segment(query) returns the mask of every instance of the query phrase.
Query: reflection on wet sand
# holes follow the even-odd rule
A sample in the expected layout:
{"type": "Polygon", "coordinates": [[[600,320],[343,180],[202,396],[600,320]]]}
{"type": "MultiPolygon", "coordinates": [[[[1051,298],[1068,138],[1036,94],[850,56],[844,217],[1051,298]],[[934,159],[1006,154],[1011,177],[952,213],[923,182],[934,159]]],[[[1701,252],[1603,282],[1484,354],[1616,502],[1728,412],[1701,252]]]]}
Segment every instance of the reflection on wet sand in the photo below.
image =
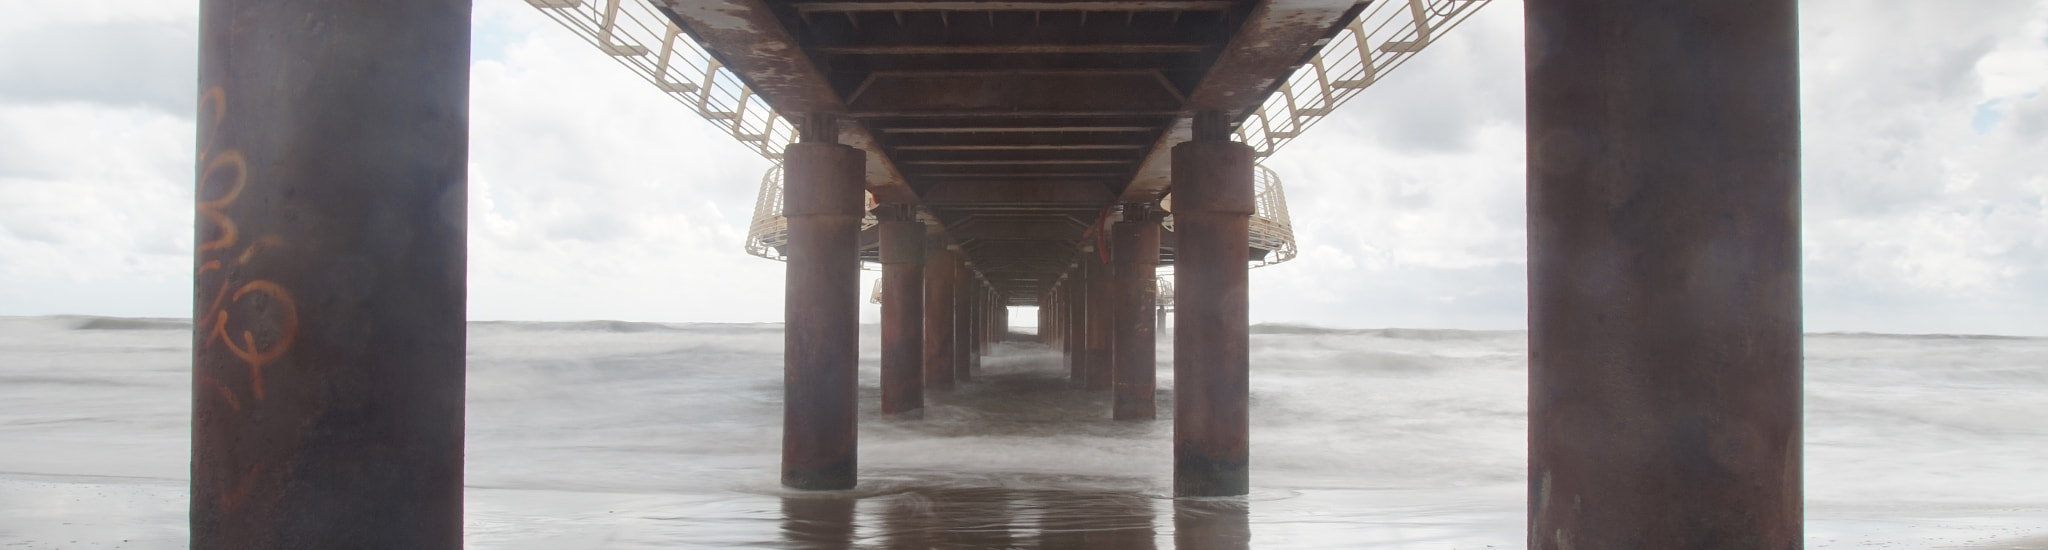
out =
{"type": "Polygon", "coordinates": [[[1164,548],[1229,550],[1249,548],[1248,508],[1244,499],[1203,499],[1171,500],[1146,493],[1076,489],[1027,489],[1000,487],[923,487],[882,494],[849,493],[785,496],[782,500],[782,547],[799,549],[870,548],[905,549],[950,548],[1006,548],[1154,550],[1161,548],[1162,502],[1171,502],[1170,542],[1164,548]]]}
{"type": "Polygon", "coordinates": [[[1237,550],[1249,548],[1251,539],[1248,517],[1249,508],[1248,502],[1240,498],[1176,499],[1174,510],[1174,547],[1179,550],[1237,550]]]}
{"type": "Polygon", "coordinates": [[[782,537],[788,548],[813,549],[847,548],[855,536],[855,499],[821,497],[784,497],[781,502],[782,516],[782,537]]]}

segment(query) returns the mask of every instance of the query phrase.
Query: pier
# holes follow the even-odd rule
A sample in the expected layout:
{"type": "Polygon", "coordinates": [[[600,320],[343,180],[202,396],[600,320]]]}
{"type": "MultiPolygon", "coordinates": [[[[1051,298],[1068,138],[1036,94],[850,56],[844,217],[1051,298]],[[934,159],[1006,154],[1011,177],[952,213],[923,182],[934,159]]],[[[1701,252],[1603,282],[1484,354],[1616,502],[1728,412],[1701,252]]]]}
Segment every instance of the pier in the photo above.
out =
{"type": "MultiPolygon", "coordinates": [[[[1298,254],[1279,176],[1259,163],[1486,5],[1485,0],[905,0],[527,0],[592,43],[591,63],[615,61],[776,164],[766,175],[745,250],[786,264],[781,484],[794,491],[845,491],[861,484],[857,414],[861,269],[881,270],[881,412],[911,423],[929,396],[975,383],[982,356],[1009,333],[1011,307],[1037,308],[1040,343],[1061,353],[1071,391],[1110,395],[1104,422],[1153,422],[1170,406],[1175,497],[1240,497],[1259,484],[1250,438],[1248,269],[1285,262],[1298,254]],[[1173,364],[1156,364],[1160,272],[1170,270],[1173,364]],[[1173,401],[1157,404],[1156,372],[1173,368],[1173,401]]],[[[1794,2],[1527,0],[1529,348],[1529,548],[1795,548],[1802,544],[1798,62],[1794,2]]],[[[462,545],[469,2],[457,0],[269,3],[202,0],[199,70],[191,535],[193,548],[455,548],[462,545]]]]}

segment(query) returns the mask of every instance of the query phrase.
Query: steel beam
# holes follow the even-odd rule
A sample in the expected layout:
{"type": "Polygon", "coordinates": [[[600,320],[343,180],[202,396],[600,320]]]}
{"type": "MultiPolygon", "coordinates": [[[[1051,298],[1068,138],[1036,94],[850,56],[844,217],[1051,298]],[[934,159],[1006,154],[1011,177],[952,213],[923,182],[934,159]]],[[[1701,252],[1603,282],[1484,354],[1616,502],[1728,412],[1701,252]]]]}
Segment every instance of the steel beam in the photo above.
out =
{"type": "Polygon", "coordinates": [[[311,2],[280,3],[203,0],[199,7],[196,216],[189,543],[191,548],[461,548],[462,541],[465,362],[466,188],[470,3],[449,0],[367,3],[311,2]]]}
{"type": "Polygon", "coordinates": [[[880,242],[879,260],[882,265],[882,296],[881,313],[882,346],[880,355],[881,385],[881,413],[886,414],[900,413],[923,408],[923,346],[925,226],[916,220],[913,210],[908,205],[893,204],[878,207],[880,242]]]}
{"type": "Polygon", "coordinates": [[[799,490],[839,490],[852,488],[856,482],[856,434],[859,278],[858,231],[866,207],[861,183],[865,158],[860,150],[828,141],[834,136],[810,140],[814,130],[835,127],[829,116],[813,115],[804,128],[806,141],[791,145],[785,155],[785,212],[789,225],[785,310],[785,386],[782,484],[799,490]]]}
{"type": "Polygon", "coordinates": [[[1156,266],[1159,256],[1160,223],[1151,217],[1147,204],[1125,205],[1125,221],[1113,225],[1112,240],[1116,265],[1116,308],[1112,316],[1115,322],[1112,346],[1114,356],[1112,372],[1113,394],[1113,420],[1151,420],[1156,418],[1156,345],[1154,312],[1157,289],[1156,266]]]}
{"type": "Polygon", "coordinates": [[[1175,147],[1173,158],[1174,200],[1172,206],[1178,240],[1175,274],[1175,495],[1180,496],[1239,496],[1248,492],[1248,380],[1249,376],[1247,270],[1249,261],[1247,223],[1253,211],[1253,149],[1203,130],[1205,118],[1219,126],[1221,114],[1211,114],[1196,121],[1196,139],[1175,147]]]}
{"type": "Polygon", "coordinates": [[[816,52],[834,55],[992,55],[1151,54],[1198,53],[1206,47],[1202,44],[1158,44],[1124,43],[1073,44],[1053,43],[1029,44],[961,44],[829,46],[814,48],[816,52]]]}
{"type": "Polygon", "coordinates": [[[1127,12],[1138,11],[1224,11],[1234,7],[1236,2],[1229,0],[1133,0],[1111,1],[970,1],[948,0],[914,0],[908,1],[848,2],[844,1],[808,2],[792,2],[793,6],[801,13],[828,12],[864,12],[958,11],[969,12],[1010,11],[1031,11],[1044,12],[1077,11],[1127,12]]]}
{"type": "Polygon", "coordinates": [[[1114,200],[1114,195],[1101,185],[1080,182],[1035,180],[1024,180],[1015,182],[993,183],[967,182],[945,183],[934,185],[926,191],[925,200],[936,206],[1024,203],[1038,205],[1058,205],[1070,208],[1087,209],[1098,208],[1114,200]]]}
{"type": "Polygon", "coordinates": [[[1799,217],[1800,145],[1796,7],[1792,0],[1617,2],[1586,0],[1530,0],[1525,7],[1528,103],[1528,208],[1530,327],[1528,548],[1794,549],[1803,544],[1801,420],[1802,342],[1799,217]]]}

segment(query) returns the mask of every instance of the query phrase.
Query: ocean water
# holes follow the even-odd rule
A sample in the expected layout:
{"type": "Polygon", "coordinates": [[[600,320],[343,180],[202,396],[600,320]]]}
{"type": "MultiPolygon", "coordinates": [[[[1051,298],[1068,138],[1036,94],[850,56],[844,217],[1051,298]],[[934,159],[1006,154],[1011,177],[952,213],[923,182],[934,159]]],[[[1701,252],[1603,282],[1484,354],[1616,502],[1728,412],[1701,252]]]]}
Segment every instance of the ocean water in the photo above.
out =
{"type": "MultiPolygon", "coordinates": [[[[1525,343],[1524,333],[1429,330],[1338,330],[1260,325],[1252,338],[1252,495],[1241,499],[1170,499],[1171,422],[1110,423],[1107,394],[1070,389],[1056,354],[1032,343],[1002,343],[960,390],[932,395],[922,419],[883,419],[877,413],[876,334],[864,327],[859,489],[831,494],[793,494],[777,487],[781,335],[779,325],[479,322],[470,325],[466,515],[468,547],[477,548],[1510,548],[1523,546],[1525,343]]],[[[1809,548],[2048,548],[2048,339],[1824,334],[1806,339],[1807,535],[1809,548]]],[[[0,319],[0,548],[184,548],[189,417],[189,327],[181,320],[33,317],[0,319]]],[[[1161,369],[1161,413],[1171,415],[1172,376],[1161,369]]],[[[1161,365],[1170,365],[1170,346],[1161,341],[1161,365]]]]}

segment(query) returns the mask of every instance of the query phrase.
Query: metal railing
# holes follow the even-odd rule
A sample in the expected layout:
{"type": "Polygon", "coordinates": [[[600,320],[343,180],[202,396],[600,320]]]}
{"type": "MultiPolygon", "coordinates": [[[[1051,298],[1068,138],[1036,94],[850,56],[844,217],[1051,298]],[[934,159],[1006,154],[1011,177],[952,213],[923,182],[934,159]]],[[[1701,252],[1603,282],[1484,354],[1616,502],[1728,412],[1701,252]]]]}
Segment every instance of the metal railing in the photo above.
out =
{"type": "MultiPolygon", "coordinates": [[[[783,166],[778,163],[773,165],[764,173],[745,244],[748,253],[765,259],[784,260],[783,247],[788,243],[788,219],[783,216],[783,166]]],[[[871,212],[877,203],[872,193],[865,194],[867,214],[863,217],[860,228],[865,230],[878,224],[878,218],[871,212]]]]}
{"type": "Polygon", "coordinates": [[[1477,11],[1491,0],[1382,0],[1374,3],[1341,31],[1240,125],[1235,134],[1238,140],[1253,146],[1259,158],[1269,156],[1354,96],[1381,79],[1477,11]]]}
{"type": "Polygon", "coordinates": [[[530,5],[586,40],[601,51],[766,158],[779,162],[786,147],[798,139],[794,124],[755,96],[754,92],[646,0],[527,0],[530,5]]]}
{"type": "MultiPolygon", "coordinates": [[[[1248,243],[1251,248],[1267,251],[1263,257],[1254,260],[1250,266],[1256,268],[1288,261],[1297,256],[1298,252],[1284,195],[1282,183],[1276,173],[1262,165],[1255,165],[1254,184],[1254,212],[1248,221],[1248,243]]],[[[1173,218],[1170,214],[1163,218],[1161,224],[1163,229],[1170,231],[1174,229],[1173,218]]],[[[1162,206],[1171,212],[1171,193],[1162,199],[1162,206]]]]}

